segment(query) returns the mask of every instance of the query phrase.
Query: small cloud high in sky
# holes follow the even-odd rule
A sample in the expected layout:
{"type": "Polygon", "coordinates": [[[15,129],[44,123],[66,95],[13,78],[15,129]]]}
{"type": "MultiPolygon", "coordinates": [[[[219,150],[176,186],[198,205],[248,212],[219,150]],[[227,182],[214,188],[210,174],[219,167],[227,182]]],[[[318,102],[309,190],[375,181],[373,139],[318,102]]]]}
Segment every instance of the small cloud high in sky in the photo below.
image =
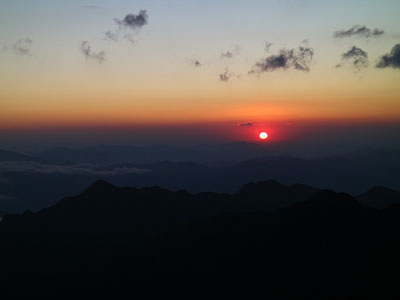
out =
{"type": "Polygon", "coordinates": [[[280,70],[286,70],[291,69],[308,72],[310,71],[310,67],[313,60],[314,52],[312,48],[304,46],[299,46],[298,48],[292,49],[281,49],[278,54],[270,55],[263,59],[262,59],[255,64],[250,72],[250,73],[254,74],[259,74],[265,72],[270,72],[280,70]]]}
{"type": "Polygon", "coordinates": [[[33,44],[33,40],[29,38],[20,38],[12,45],[11,49],[14,54],[19,55],[23,55],[25,56],[30,55],[31,51],[31,45],[33,44]]]}
{"type": "Polygon", "coordinates": [[[202,1],[192,0],[149,1],[145,0],[81,1],[22,0],[18,1],[0,1],[0,62],[0,133],[16,130],[54,128],[157,126],[194,123],[223,122],[232,124],[235,129],[241,120],[251,120],[255,123],[318,120],[398,121],[400,117],[400,45],[400,17],[400,1],[396,0],[340,0],[336,1],[298,0],[287,1],[273,0],[202,1]],[[355,71],[363,76],[354,76],[355,71]]]}
{"type": "Polygon", "coordinates": [[[347,64],[348,64],[357,71],[361,71],[360,70],[368,67],[369,63],[368,56],[367,52],[355,46],[353,46],[353,47],[344,53],[342,55],[342,59],[341,63],[337,65],[337,67],[341,67],[347,64]]]}
{"type": "Polygon", "coordinates": [[[337,38],[344,38],[357,37],[364,38],[379,37],[384,35],[385,31],[381,29],[375,28],[376,29],[371,29],[367,27],[364,25],[355,25],[349,29],[339,30],[334,33],[334,37],[337,38]]]}
{"type": "Polygon", "coordinates": [[[142,27],[148,23],[148,16],[146,11],[145,10],[141,10],[137,15],[130,13],[125,16],[122,20],[116,19],[115,20],[115,21],[118,25],[122,27],[126,27],[132,29],[138,29],[142,27]]]}
{"type": "Polygon", "coordinates": [[[100,51],[96,52],[92,50],[92,48],[89,42],[88,41],[84,41],[80,43],[80,48],[84,56],[88,59],[92,59],[97,61],[100,63],[104,61],[105,59],[105,53],[104,51],[100,51]]]}

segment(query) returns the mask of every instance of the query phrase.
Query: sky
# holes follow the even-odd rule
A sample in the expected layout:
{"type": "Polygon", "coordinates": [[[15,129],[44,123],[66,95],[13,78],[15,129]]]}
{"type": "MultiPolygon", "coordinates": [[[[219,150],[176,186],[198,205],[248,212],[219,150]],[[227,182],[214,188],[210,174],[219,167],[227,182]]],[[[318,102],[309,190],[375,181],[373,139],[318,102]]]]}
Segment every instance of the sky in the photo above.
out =
{"type": "MultiPolygon", "coordinates": [[[[77,136],[76,132],[86,131],[86,138],[79,137],[81,142],[96,133],[98,137],[93,142],[125,142],[127,135],[116,141],[112,139],[115,132],[128,131],[138,143],[195,140],[216,140],[231,141],[252,139],[259,130],[268,130],[272,139],[304,138],[317,127],[330,126],[358,128],[364,123],[367,131],[372,127],[389,128],[392,133],[400,119],[400,47],[396,48],[400,41],[400,2],[396,0],[315,1],[311,0],[262,0],[213,1],[209,0],[125,1],[2,0],[0,5],[0,133],[9,145],[24,139],[28,143],[35,143],[26,136],[34,136],[38,139],[54,139],[60,132],[66,136],[77,136]],[[293,130],[298,124],[302,124],[301,129],[293,130]]],[[[56,143],[72,143],[73,138],[66,138],[56,143]]]]}

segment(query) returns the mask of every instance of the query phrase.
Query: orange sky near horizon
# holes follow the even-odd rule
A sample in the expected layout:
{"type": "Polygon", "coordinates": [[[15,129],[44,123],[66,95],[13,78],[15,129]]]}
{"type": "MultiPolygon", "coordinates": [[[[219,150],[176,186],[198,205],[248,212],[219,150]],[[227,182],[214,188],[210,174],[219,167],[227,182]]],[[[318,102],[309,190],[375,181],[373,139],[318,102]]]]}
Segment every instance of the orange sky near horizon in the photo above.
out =
{"type": "Polygon", "coordinates": [[[0,12],[5,23],[2,27],[4,51],[0,51],[0,131],[19,129],[104,126],[147,126],[169,124],[192,124],[253,122],[257,123],[270,122],[316,121],[321,122],[400,122],[400,71],[394,67],[376,68],[377,61],[398,43],[398,2],[379,6],[380,16],[372,23],[371,15],[376,16],[378,5],[360,5],[359,1],[342,1],[348,6],[364,10],[364,14],[355,14],[353,8],[343,13],[337,4],[314,1],[313,10],[289,6],[279,1],[253,1],[254,7],[247,1],[238,1],[229,13],[222,7],[210,2],[220,12],[212,11],[193,0],[186,7],[177,2],[175,14],[181,16],[172,20],[165,15],[165,3],[143,1],[142,6],[149,6],[149,22],[135,33],[135,44],[125,41],[111,42],[104,39],[104,31],[116,29],[114,19],[127,13],[137,13],[139,8],[127,8],[124,1],[118,1],[103,8],[89,11],[69,2],[49,2],[41,7],[25,0],[24,4],[9,1],[0,12]],[[257,62],[276,56],[282,51],[297,50],[304,46],[314,52],[312,60],[307,66],[309,71],[303,71],[291,66],[264,71],[255,75],[250,72],[257,62]],[[365,23],[369,29],[383,28],[385,36],[374,38],[355,36],[339,40],[334,38],[334,32],[365,23]],[[344,54],[355,45],[368,53],[368,66],[359,70],[348,64],[336,69],[344,54]],[[31,8],[23,10],[24,16],[32,26],[32,31],[21,24],[19,14],[23,5],[31,8]],[[91,44],[92,56],[85,56],[79,46],[83,40],[91,44]],[[18,53],[19,41],[28,36],[31,41],[18,53]],[[93,54],[105,52],[105,61],[98,62],[93,54]],[[290,18],[282,19],[277,12],[290,12],[290,18]],[[249,23],[237,22],[245,12],[249,23]],[[193,64],[194,58],[203,62],[199,68],[193,64]],[[209,20],[203,20],[201,12],[210,14],[209,20]],[[221,80],[220,75],[229,72],[228,80],[221,80]],[[221,53],[231,52],[232,58],[224,58],[221,53]],[[265,42],[271,42],[271,49],[265,50],[265,42]],[[340,21],[332,11],[343,14],[340,21]],[[273,3],[274,10],[266,10],[273,3]],[[192,24],[184,29],[181,24],[192,24]]]}

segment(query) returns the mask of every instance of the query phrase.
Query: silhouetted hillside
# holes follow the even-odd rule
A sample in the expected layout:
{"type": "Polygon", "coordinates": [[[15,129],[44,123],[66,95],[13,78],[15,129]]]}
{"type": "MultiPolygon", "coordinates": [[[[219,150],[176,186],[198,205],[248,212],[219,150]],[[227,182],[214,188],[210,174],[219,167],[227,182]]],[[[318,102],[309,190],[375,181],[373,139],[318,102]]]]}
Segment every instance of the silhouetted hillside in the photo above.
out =
{"type": "Polygon", "coordinates": [[[120,188],[103,181],[98,181],[76,197],[65,198],[53,206],[35,213],[27,212],[21,215],[6,216],[0,224],[0,261],[1,267],[0,290],[15,296],[30,295],[42,299],[102,299],[149,298],[180,299],[231,298],[235,299],[276,297],[283,298],[361,298],[399,296],[398,287],[400,260],[400,206],[393,206],[381,211],[364,206],[348,194],[323,191],[300,185],[288,187],[273,181],[245,185],[236,195],[209,193],[193,194],[183,191],[173,192],[156,187],[143,189],[120,188]],[[262,211],[265,202],[276,204],[297,202],[291,206],[272,212],[262,211]],[[252,212],[240,212],[240,208],[247,211],[252,204],[256,210],[252,212]]]}
{"type": "Polygon", "coordinates": [[[245,185],[237,192],[233,196],[233,204],[236,209],[244,211],[248,210],[252,211],[257,210],[275,210],[293,205],[293,204],[307,199],[318,191],[317,189],[304,185],[299,184],[287,187],[273,180],[254,183],[250,183],[245,185]]]}
{"type": "Polygon", "coordinates": [[[391,205],[400,204],[400,192],[380,186],[375,186],[366,192],[362,194],[357,197],[362,203],[368,206],[378,208],[385,208],[391,205]]]}

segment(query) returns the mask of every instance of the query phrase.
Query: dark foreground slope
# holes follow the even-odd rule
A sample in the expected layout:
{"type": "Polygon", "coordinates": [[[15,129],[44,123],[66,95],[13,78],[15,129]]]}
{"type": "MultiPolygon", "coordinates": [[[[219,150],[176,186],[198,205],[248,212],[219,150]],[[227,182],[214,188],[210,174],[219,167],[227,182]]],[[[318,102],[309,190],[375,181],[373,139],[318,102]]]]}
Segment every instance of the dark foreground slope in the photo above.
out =
{"type": "Polygon", "coordinates": [[[183,191],[172,192],[158,188],[139,189],[119,188],[100,181],[78,196],[64,199],[54,206],[36,213],[28,213],[18,216],[7,216],[0,224],[0,290],[18,298],[31,297],[43,299],[186,299],[223,298],[248,299],[273,297],[286,298],[367,297],[399,296],[397,285],[399,279],[398,270],[400,266],[400,206],[392,206],[381,211],[361,205],[356,199],[346,194],[315,190],[302,186],[285,187],[273,182],[246,186],[234,196],[208,193],[194,195],[183,191]],[[288,199],[285,203],[292,206],[273,211],[265,211],[266,202],[288,199]]]}

